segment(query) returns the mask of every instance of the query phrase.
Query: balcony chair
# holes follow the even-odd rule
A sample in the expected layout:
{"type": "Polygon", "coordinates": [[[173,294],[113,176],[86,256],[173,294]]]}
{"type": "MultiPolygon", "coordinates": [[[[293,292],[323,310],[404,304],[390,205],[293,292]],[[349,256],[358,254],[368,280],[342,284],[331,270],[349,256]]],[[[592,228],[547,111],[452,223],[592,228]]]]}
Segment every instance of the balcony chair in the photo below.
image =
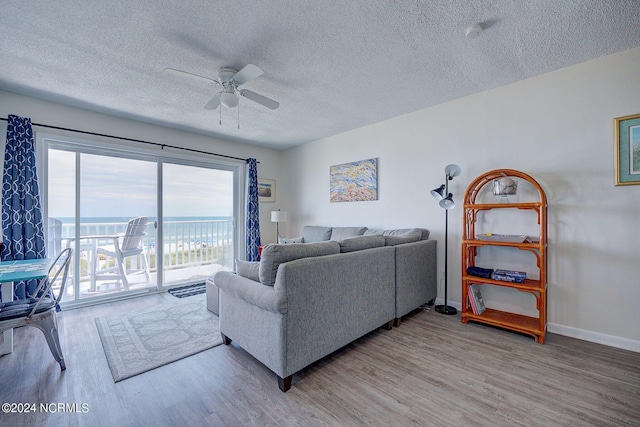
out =
{"type": "MultiPolygon", "coordinates": [[[[106,257],[106,267],[103,269],[95,269],[95,280],[107,280],[116,279],[121,283],[125,290],[129,290],[129,276],[145,273],[146,282],[150,282],[149,265],[146,252],[143,243],[143,239],[147,236],[146,229],[149,222],[148,217],[139,217],[129,220],[125,234],[114,236],[107,236],[106,239],[110,239],[112,244],[105,246],[97,246],[94,258],[94,262],[98,262],[99,258],[106,257]],[[128,258],[139,257],[141,258],[141,268],[127,269],[126,262],[128,258]],[[109,267],[110,259],[115,259],[115,265],[109,267]]],[[[132,261],[130,267],[134,264],[132,261]]]]}
{"type": "Polygon", "coordinates": [[[35,292],[33,297],[4,303],[0,303],[0,333],[7,330],[23,326],[35,326],[43,332],[52,355],[60,365],[63,372],[66,368],[60,345],[57,326],[56,312],[59,308],[59,303],[63,295],[71,259],[72,249],[68,248],[61,251],[49,269],[48,275],[41,280],[35,292]],[[54,293],[53,284],[61,280],[61,285],[57,297],[54,293]]]}

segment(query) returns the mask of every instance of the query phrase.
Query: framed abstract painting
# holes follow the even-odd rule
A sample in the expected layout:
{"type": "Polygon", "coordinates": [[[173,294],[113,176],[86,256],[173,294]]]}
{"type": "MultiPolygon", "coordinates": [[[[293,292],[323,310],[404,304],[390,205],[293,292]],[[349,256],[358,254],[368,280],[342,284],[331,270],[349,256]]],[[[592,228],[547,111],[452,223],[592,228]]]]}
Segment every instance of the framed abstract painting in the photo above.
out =
{"type": "Polygon", "coordinates": [[[377,164],[377,158],[369,159],[336,165],[330,167],[330,202],[374,201],[378,199],[377,164]]]}

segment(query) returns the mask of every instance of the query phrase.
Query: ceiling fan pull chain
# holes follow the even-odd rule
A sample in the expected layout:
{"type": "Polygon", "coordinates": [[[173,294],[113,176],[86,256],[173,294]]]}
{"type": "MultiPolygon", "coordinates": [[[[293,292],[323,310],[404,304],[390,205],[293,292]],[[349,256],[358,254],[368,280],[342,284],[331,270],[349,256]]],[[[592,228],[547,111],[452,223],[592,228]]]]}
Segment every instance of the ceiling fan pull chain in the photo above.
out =
{"type": "Polygon", "coordinates": [[[222,108],[223,107],[219,106],[219,123],[221,127],[222,125],[221,114],[222,108]]]}
{"type": "Polygon", "coordinates": [[[240,128],[240,108],[239,104],[237,108],[238,110],[238,117],[237,121],[238,131],[240,128]]]}

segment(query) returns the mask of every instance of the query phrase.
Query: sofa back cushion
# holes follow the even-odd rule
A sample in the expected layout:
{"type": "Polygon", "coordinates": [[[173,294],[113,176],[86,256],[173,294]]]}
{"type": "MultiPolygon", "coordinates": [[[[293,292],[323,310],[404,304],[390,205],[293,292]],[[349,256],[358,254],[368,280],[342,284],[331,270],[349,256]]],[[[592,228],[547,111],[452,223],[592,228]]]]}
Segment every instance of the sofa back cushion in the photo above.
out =
{"type": "Polygon", "coordinates": [[[351,237],[363,235],[367,229],[367,227],[333,227],[332,230],[330,239],[338,241],[339,240],[351,237]]]}
{"type": "Polygon", "coordinates": [[[307,226],[309,225],[303,227],[302,234],[303,242],[306,243],[319,242],[329,240],[331,236],[332,229],[331,227],[313,226],[307,226]]]}
{"type": "Polygon", "coordinates": [[[430,234],[430,230],[423,228],[412,228],[410,229],[407,228],[403,229],[392,229],[386,230],[372,229],[368,229],[363,235],[372,235],[395,236],[400,236],[400,235],[417,233],[421,234],[419,240],[427,240],[430,234]]]}
{"type": "Polygon", "coordinates": [[[260,263],[253,261],[247,261],[236,259],[236,273],[240,276],[250,279],[250,280],[259,281],[259,267],[260,263]]]}
{"type": "Polygon", "coordinates": [[[340,245],[334,241],[327,241],[325,242],[308,243],[278,244],[267,245],[262,251],[259,272],[260,281],[263,285],[272,286],[274,285],[279,264],[301,258],[315,257],[340,253],[340,245]]]}
{"type": "Polygon", "coordinates": [[[343,253],[358,251],[378,247],[385,246],[385,237],[380,235],[372,235],[370,236],[356,236],[338,240],[340,247],[340,252],[343,253]]]}
{"type": "Polygon", "coordinates": [[[380,236],[384,238],[386,246],[393,246],[406,243],[409,243],[421,240],[421,234],[418,232],[412,232],[410,233],[406,233],[399,235],[392,235],[380,236]]]}

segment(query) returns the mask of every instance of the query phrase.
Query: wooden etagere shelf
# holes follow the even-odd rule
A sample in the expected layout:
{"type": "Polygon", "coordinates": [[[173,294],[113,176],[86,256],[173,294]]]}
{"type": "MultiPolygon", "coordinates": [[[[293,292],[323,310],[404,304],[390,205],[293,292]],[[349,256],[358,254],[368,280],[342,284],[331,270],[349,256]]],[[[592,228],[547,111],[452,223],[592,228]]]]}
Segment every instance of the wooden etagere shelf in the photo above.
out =
{"type": "Polygon", "coordinates": [[[462,322],[474,321],[499,327],[533,336],[538,343],[544,344],[547,325],[547,203],[546,196],[540,185],[530,176],[522,172],[510,169],[498,169],[486,173],[475,179],[468,187],[465,193],[463,211],[462,262],[462,322]],[[485,246],[497,246],[529,251],[535,255],[537,267],[539,271],[539,279],[525,279],[523,283],[508,282],[467,275],[467,268],[474,265],[478,250],[485,246]],[[498,241],[480,240],[476,238],[476,223],[479,212],[495,209],[516,209],[536,212],[539,236],[532,236],[531,241],[520,243],[498,241]],[[475,315],[468,304],[467,299],[469,285],[474,283],[484,285],[508,287],[535,295],[538,317],[527,316],[488,308],[480,315],[475,315]],[[476,197],[485,186],[502,177],[519,178],[531,184],[538,193],[538,201],[525,203],[476,203],[476,197]]]}

